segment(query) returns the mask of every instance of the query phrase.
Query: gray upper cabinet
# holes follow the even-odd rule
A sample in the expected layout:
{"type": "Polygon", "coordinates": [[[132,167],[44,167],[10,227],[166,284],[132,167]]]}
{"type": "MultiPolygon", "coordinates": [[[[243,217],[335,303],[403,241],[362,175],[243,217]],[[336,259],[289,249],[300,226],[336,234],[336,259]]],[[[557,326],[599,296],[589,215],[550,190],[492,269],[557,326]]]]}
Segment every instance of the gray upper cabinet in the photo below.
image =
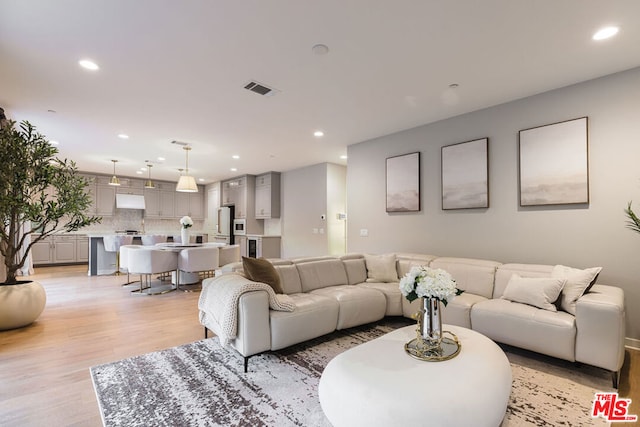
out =
{"type": "Polygon", "coordinates": [[[247,176],[242,176],[244,177],[237,178],[223,182],[222,191],[222,202],[223,206],[229,206],[233,205],[235,207],[234,212],[234,218],[246,218],[247,214],[247,176]]]}
{"type": "Polygon", "coordinates": [[[175,193],[175,184],[172,183],[156,182],[154,189],[144,189],[145,205],[145,217],[152,218],[175,218],[175,193]]]}
{"type": "Polygon", "coordinates": [[[175,217],[189,216],[195,220],[199,220],[204,219],[204,200],[203,189],[199,187],[199,191],[195,193],[175,192],[175,217]]]}
{"type": "Polygon", "coordinates": [[[95,200],[96,214],[102,216],[110,216],[114,215],[115,211],[115,203],[116,187],[107,185],[102,185],[98,184],[96,187],[96,195],[95,200]]]}
{"type": "Polygon", "coordinates": [[[256,219],[261,219],[280,218],[280,173],[275,172],[271,172],[260,175],[256,177],[255,194],[255,215],[256,219]]]}

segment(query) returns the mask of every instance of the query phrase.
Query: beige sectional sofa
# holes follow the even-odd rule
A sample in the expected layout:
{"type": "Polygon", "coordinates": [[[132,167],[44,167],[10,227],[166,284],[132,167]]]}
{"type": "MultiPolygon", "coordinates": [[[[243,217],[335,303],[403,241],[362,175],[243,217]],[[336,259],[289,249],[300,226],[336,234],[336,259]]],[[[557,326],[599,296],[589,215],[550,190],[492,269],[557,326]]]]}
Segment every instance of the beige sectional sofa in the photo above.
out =
{"type": "MultiPolygon", "coordinates": [[[[279,275],[284,293],[295,305],[294,311],[277,311],[269,308],[269,290],[252,291],[241,294],[238,301],[236,335],[228,341],[245,359],[245,371],[249,357],[262,352],[281,349],[334,331],[377,321],[386,316],[411,316],[417,312],[419,301],[409,303],[400,293],[398,282],[413,266],[427,266],[447,270],[465,292],[451,301],[443,310],[443,322],[473,329],[496,341],[562,359],[584,363],[612,371],[614,388],[624,359],[625,318],[624,294],[620,288],[596,284],[575,303],[575,315],[562,310],[553,311],[501,298],[512,277],[545,278],[551,277],[554,265],[506,264],[488,260],[442,257],[430,255],[401,253],[382,256],[355,254],[338,257],[319,257],[271,261],[279,275]],[[390,272],[380,268],[380,263],[392,263],[395,268],[390,272]]],[[[215,297],[217,277],[204,281],[199,307],[201,324],[216,334],[221,332],[219,317],[205,301],[215,297]]]]}

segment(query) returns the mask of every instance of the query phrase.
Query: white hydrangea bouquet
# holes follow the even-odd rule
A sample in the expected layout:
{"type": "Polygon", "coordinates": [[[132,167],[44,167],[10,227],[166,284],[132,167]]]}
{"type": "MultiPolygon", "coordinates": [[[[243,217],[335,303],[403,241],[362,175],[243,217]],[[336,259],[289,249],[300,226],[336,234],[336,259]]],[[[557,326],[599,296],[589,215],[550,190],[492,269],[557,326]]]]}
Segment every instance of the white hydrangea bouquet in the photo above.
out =
{"type": "Polygon", "coordinates": [[[182,227],[182,228],[186,229],[191,227],[193,226],[193,222],[192,219],[188,216],[184,216],[180,219],[180,223],[182,227]]]}
{"type": "Polygon", "coordinates": [[[410,302],[421,297],[434,298],[440,301],[446,306],[448,302],[456,296],[461,294],[463,291],[456,288],[456,282],[448,272],[441,269],[437,269],[421,266],[415,266],[399,281],[399,287],[401,292],[410,302]]]}

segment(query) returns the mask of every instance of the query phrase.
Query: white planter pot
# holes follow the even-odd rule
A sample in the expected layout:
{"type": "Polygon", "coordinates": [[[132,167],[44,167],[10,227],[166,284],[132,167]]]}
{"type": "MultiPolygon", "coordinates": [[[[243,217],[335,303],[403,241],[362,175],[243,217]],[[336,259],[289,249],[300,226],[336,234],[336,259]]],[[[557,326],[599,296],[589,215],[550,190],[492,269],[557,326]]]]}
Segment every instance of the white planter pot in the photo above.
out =
{"type": "Polygon", "coordinates": [[[44,309],[46,301],[46,294],[44,289],[41,284],[35,281],[31,281],[27,283],[12,285],[4,285],[0,286],[0,330],[7,330],[22,327],[31,324],[37,319],[44,309]]]}

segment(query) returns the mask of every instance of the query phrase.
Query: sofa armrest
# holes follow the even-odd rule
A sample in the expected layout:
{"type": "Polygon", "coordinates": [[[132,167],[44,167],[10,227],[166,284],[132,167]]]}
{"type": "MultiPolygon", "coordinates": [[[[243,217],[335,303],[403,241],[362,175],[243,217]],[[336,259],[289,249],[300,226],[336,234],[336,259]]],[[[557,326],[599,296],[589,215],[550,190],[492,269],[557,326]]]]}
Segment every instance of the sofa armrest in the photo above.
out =
{"type": "Polygon", "coordinates": [[[246,357],[260,353],[271,349],[271,337],[268,293],[264,291],[254,291],[243,294],[240,298],[238,309],[238,326],[236,338],[231,341],[231,345],[242,355],[246,357]]]}
{"type": "Polygon", "coordinates": [[[576,305],[576,361],[603,368],[615,372],[619,371],[624,361],[625,319],[624,293],[621,288],[603,285],[594,285],[590,292],[578,299],[576,305]]]}

